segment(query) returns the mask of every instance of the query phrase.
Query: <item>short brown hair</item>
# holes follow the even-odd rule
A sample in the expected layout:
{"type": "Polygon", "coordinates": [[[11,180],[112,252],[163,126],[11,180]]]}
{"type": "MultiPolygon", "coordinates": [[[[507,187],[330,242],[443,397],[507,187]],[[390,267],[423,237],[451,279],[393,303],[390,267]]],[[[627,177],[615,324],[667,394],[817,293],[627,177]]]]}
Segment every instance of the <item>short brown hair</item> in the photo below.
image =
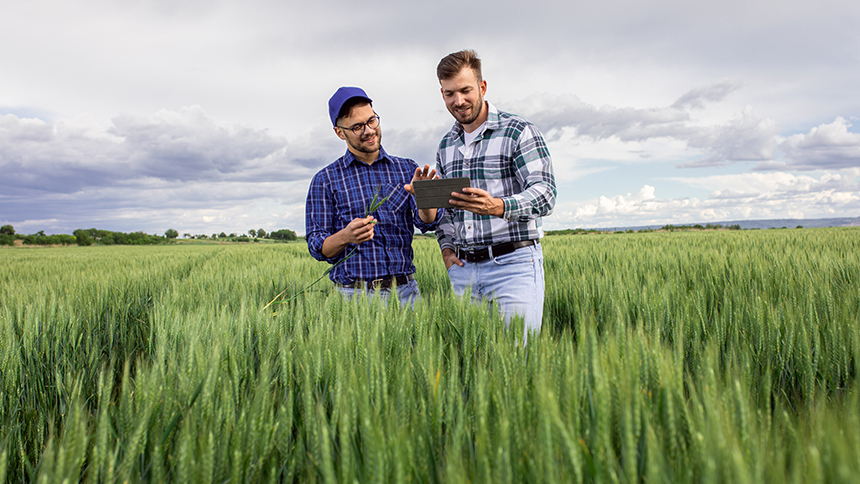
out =
{"type": "Polygon", "coordinates": [[[372,102],[365,98],[359,97],[354,97],[344,102],[337,116],[336,121],[338,121],[342,118],[350,116],[353,108],[366,104],[368,104],[372,107],[372,102]]]}
{"type": "Polygon", "coordinates": [[[481,61],[477,54],[474,50],[468,49],[446,55],[437,66],[437,77],[439,81],[443,80],[450,79],[457,75],[463,68],[468,67],[472,69],[479,83],[482,82],[481,61]]]}

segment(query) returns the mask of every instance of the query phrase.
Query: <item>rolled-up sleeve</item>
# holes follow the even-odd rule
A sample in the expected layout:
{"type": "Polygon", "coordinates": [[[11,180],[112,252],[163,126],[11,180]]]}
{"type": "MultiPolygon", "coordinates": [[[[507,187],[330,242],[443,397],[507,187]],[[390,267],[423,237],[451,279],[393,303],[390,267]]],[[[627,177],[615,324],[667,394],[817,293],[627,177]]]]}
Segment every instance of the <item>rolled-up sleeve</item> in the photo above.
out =
{"type": "Polygon", "coordinates": [[[436,217],[433,222],[427,223],[422,220],[418,214],[417,205],[414,209],[415,216],[414,217],[414,223],[415,227],[419,229],[423,233],[436,229],[439,225],[445,212],[444,208],[437,209],[436,217]]]}
{"type": "Polygon", "coordinates": [[[334,227],[334,205],[331,192],[327,188],[327,184],[324,173],[320,172],[313,177],[309,189],[305,205],[306,225],[306,239],[310,253],[315,259],[332,263],[336,262],[341,254],[329,259],[322,254],[323,241],[335,232],[334,227]]]}
{"type": "Polygon", "coordinates": [[[554,207],[557,194],[551,157],[543,137],[536,127],[529,124],[523,131],[516,145],[513,160],[517,179],[524,190],[511,196],[503,198],[504,208],[503,219],[524,222],[551,214],[554,207]]]}

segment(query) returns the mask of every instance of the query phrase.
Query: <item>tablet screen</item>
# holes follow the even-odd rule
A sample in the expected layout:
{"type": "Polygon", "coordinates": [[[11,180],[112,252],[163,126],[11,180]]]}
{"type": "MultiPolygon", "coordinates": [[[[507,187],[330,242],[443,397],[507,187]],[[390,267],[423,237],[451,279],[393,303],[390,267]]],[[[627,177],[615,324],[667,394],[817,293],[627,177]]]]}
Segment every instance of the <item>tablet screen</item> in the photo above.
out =
{"type": "Polygon", "coordinates": [[[463,188],[470,187],[470,180],[465,177],[456,178],[425,180],[418,180],[413,183],[415,194],[416,202],[419,209],[444,208],[454,208],[447,202],[452,198],[450,193],[462,191],[463,188]]]}

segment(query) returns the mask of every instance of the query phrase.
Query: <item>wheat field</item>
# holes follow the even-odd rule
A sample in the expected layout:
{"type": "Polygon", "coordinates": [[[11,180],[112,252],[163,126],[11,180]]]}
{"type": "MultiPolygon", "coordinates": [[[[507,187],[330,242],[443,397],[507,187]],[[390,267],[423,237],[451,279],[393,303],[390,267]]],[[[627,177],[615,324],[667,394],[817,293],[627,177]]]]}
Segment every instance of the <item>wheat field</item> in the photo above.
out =
{"type": "Polygon", "coordinates": [[[553,236],[543,239],[547,289],[543,331],[524,348],[491,307],[471,305],[453,296],[434,240],[418,236],[414,244],[422,299],[412,308],[371,300],[343,301],[326,279],[287,303],[264,308],[278,293],[297,294],[329,267],[310,258],[304,243],[0,249],[0,482],[176,482],[180,483],[331,482],[854,482],[860,473],[860,398],[856,389],[860,357],[860,228],[751,231],[724,231],[553,236]]]}

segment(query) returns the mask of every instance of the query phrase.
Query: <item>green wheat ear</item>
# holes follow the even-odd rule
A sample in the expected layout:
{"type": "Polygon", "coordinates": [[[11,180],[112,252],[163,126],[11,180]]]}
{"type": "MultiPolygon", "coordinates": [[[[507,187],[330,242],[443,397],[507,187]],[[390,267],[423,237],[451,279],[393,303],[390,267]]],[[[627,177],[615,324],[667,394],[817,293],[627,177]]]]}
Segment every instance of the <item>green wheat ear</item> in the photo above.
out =
{"type": "Polygon", "coordinates": [[[380,200],[379,196],[381,188],[378,185],[377,187],[370,205],[366,208],[365,213],[365,217],[366,217],[377,210],[380,207],[394,194],[398,187],[395,187],[387,196],[380,200]]]}
{"type": "MultiPolygon", "coordinates": [[[[311,287],[328,275],[335,268],[355,255],[358,246],[355,246],[348,255],[327,269],[321,276],[298,292],[289,299],[285,299],[285,294],[289,288],[286,289],[280,293],[262,308],[264,310],[274,304],[283,304],[292,301],[305,292],[311,287]]],[[[398,190],[396,186],[385,198],[379,199],[381,187],[377,186],[370,204],[365,210],[365,217],[376,211],[398,190]]]]}

